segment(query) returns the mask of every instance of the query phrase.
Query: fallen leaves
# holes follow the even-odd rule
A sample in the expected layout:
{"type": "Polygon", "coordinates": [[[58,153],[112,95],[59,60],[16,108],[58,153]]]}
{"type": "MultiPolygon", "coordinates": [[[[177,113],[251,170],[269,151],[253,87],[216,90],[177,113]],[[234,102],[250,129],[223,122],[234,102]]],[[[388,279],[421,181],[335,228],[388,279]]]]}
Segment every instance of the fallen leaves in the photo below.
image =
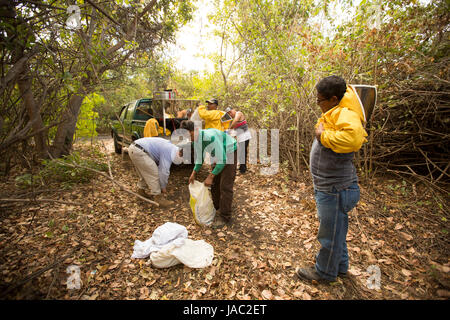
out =
{"type": "MultiPolygon", "coordinates": [[[[200,228],[193,221],[188,204],[187,187],[178,183],[187,180],[186,172],[175,168],[170,181],[174,199],[178,199],[176,208],[166,211],[144,207],[118,190],[112,192],[102,179],[68,192],[67,199],[84,199],[86,208],[46,206],[36,217],[36,232],[40,237],[38,241],[29,233],[18,246],[18,251],[5,253],[5,264],[1,266],[4,283],[15,283],[19,272],[50,263],[51,257],[81,243],[82,248],[76,255],[64,261],[64,265],[76,264],[81,266],[83,279],[89,288],[80,299],[263,299],[267,300],[290,299],[365,299],[374,297],[366,292],[376,294],[365,286],[368,278],[367,267],[372,264],[378,265],[382,271],[383,299],[403,299],[436,297],[449,298],[445,280],[438,282],[427,274],[431,271],[447,279],[450,267],[439,252],[439,229],[423,220],[415,221],[416,215],[406,217],[399,206],[404,200],[390,201],[389,193],[374,199],[364,190],[357,210],[349,216],[348,247],[351,267],[348,273],[358,278],[357,284],[342,278],[336,285],[326,287],[321,284],[305,285],[297,279],[293,280],[294,266],[313,262],[318,245],[316,208],[310,183],[283,185],[281,176],[274,176],[271,181],[254,174],[246,176],[246,183],[235,181],[235,224],[218,232],[205,228],[200,228]],[[206,240],[214,246],[215,256],[211,267],[199,270],[180,266],[167,269],[155,269],[142,260],[130,260],[134,239],[146,239],[156,227],[167,221],[172,221],[185,225],[193,237],[206,240]],[[429,251],[415,243],[422,243],[428,238],[433,245],[429,251]],[[37,254],[20,264],[14,263],[27,253],[37,254]],[[421,290],[404,292],[405,286],[421,290]],[[51,237],[44,238],[46,232],[51,232],[51,237]],[[384,205],[388,208],[379,214],[384,205]]],[[[26,230],[32,218],[25,211],[10,213],[2,222],[0,244],[7,243],[7,237],[19,239],[26,230]]],[[[121,171],[122,160],[118,157],[113,165],[114,176],[132,189],[138,178],[129,166],[121,171]]],[[[79,296],[67,296],[65,285],[57,283],[50,297],[57,299],[71,299],[79,296]]],[[[48,272],[35,285],[44,291],[50,286],[52,273],[48,272]]]]}
{"type": "Polygon", "coordinates": [[[406,269],[402,269],[401,272],[401,273],[407,277],[411,277],[412,276],[412,272],[406,269]]]}
{"type": "Polygon", "coordinates": [[[394,228],[396,230],[401,230],[403,227],[403,225],[398,223],[397,223],[394,228]]]}
{"type": "Polygon", "coordinates": [[[401,230],[399,233],[405,240],[409,241],[413,240],[413,236],[410,235],[404,232],[401,232],[401,230]]]}
{"type": "Polygon", "coordinates": [[[438,289],[440,290],[436,290],[438,291],[436,292],[439,297],[448,298],[446,299],[450,298],[450,291],[446,290],[438,289]]]}
{"type": "Polygon", "coordinates": [[[302,299],[305,300],[310,300],[312,299],[310,295],[306,292],[303,292],[302,295],[302,299]]]}
{"type": "Polygon", "coordinates": [[[361,274],[361,270],[359,268],[355,267],[351,267],[348,271],[348,273],[354,276],[360,276],[361,274]]]}
{"type": "Polygon", "coordinates": [[[269,300],[273,299],[273,295],[271,291],[266,289],[267,290],[263,290],[261,293],[261,296],[264,298],[262,299],[269,300]]]}

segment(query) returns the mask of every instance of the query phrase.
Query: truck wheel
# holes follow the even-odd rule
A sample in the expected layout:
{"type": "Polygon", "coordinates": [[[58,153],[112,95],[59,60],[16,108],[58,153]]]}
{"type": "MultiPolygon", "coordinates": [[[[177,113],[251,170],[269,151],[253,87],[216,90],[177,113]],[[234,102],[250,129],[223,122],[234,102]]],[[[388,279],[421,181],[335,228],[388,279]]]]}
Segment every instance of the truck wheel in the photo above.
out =
{"type": "Polygon", "coordinates": [[[118,138],[116,134],[115,133],[113,138],[114,140],[114,145],[115,153],[120,154],[122,153],[122,145],[118,142],[118,138]]]}

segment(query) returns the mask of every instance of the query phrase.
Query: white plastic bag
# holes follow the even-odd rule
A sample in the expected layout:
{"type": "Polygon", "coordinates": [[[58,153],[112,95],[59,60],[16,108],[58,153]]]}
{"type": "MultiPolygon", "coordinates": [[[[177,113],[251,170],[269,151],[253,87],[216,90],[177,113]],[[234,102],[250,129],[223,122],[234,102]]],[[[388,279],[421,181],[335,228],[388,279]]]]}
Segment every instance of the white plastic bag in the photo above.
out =
{"type": "Polygon", "coordinates": [[[182,246],[174,242],[163,247],[160,251],[154,252],[150,255],[150,259],[153,265],[158,268],[166,268],[181,263],[191,268],[203,268],[211,265],[214,255],[214,248],[203,240],[199,240],[195,241],[190,239],[184,239],[182,246]]]}
{"type": "Polygon", "coordinates": [[[204,184],[196,180],[191,184],[189,184],[190,198],[190,206],[194,216],[196,223],[203,226],[207,226],[211,225],[214,219],[216,211],[213,204],[210,191],[204,184]]]}

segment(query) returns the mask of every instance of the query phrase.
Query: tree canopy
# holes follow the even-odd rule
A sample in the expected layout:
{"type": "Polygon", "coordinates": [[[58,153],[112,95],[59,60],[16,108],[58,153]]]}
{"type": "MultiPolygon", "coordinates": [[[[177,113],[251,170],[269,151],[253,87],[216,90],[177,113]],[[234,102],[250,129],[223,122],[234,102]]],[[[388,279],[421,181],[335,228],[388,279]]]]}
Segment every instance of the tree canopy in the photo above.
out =
{"type": "MultiPolygon", "coordinates": [[[[377,107],[367,127],[371,138],[358,159],[365,173],[373,172],[374,166],[439,180],[448,178],[448,96],[448,47],[449,4],[445,1],[422,2],[416,1],[313,1],[288,0],[276,1],[253,0],[239,1],[231,0],[213,1],[214,11],[207,17],[214,30],[208,37],[218,39],[219,45],[215,53],[208,56],[215,65],[215,70],[205,74],[193,71],[178,70],[166,49],[167,44],[175,41],[176,32],[194,17],[195,3],[188,1],[123,1],[103,2],[79,0],[75,4],[79,10],[69,11],[70,1],[2,1],[1,37],[2,57],[0,150],[28,150],[31,143],[35,155],[46,157],[48,152],[57,157],[70,152],[80,113],[86,112],[92,93],[105,98],[88,112],[97,112],[96,129],[108,131],[108,120],[122,103],[150,96],[155,89],[175,88],[183,97],[201,99],[211,96],[219,97],[222,107],[232,106],[242,110],[256,127],[280,129],[282,144],[281,156],[297,174],[307,162],[312,137],[311,128],[320,112],[315,103],[315,85],[320,78],[332,74],[340,74],[348,83],[377,85],[378,89],[377,107]]],[[[5,163],[10,163],[13,153],[1,153],[5,163]]]]}

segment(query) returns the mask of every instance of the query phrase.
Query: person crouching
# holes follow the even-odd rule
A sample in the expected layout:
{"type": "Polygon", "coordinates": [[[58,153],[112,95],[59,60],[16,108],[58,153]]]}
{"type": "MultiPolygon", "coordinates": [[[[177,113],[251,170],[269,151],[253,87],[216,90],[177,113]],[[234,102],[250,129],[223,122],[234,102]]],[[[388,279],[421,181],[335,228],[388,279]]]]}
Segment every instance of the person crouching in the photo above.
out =
{"type": "Polygon", "coordinates": [[[167,186],[172,163],[181,163],[182,159],[181,150],[169,141],[162,138],[154,137],[149,137],[136,140],[129,146],[128,151],[130,157],[140,178],[138,185],[138,194],[144,197],[152,199],[161,206],[166,207],[172,205],[173,201],[167,200],[165,196],[167,193],[167,186]],[[150,196],[145,193],[146,186],[150,189],[150,196]]]}

